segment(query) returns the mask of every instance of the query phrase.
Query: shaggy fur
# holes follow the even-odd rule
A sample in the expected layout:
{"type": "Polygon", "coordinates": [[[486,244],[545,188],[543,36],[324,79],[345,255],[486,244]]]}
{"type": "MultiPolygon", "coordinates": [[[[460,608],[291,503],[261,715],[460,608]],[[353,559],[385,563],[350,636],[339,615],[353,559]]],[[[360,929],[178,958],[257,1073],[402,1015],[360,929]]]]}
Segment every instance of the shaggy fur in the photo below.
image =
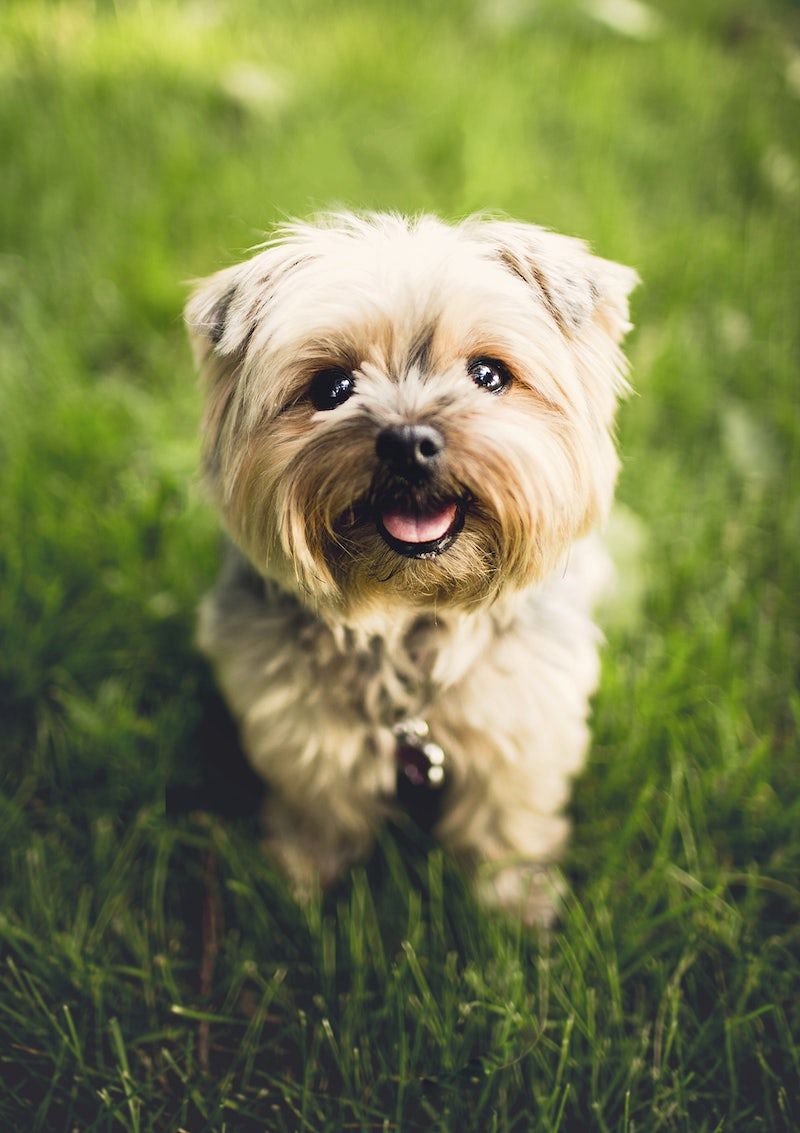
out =
{"type": "Polygon", "coordinates": [[[480,869],[483,896],[534,920],[546,920],[552,906],[545,866],[557,857],[567,830],[561,811],[588,744],[588,699],[597,682],[598,640],[591,607],[609,572],[606,557],[593,531],[609,511],[617,469],[612,427],[616,401],[627,390],[620,342],[628,327],[627,295],[637,279],[633,271],[592,256],[583,243],[522,224],[474,218],[452,227],[430,217],[337,214],[287,226],[255,257],[203,281],[187,305],[186,321],[207,389],[204,463],[209,484],[234,547],[218,584],[201,607],[199,639],[237,720],[249,760],[272,787],[265,817],[268,840],[301,893],[318,878],[327,882],[368,851],[375,826],[393,808],[396,768],[393,724],[421,716],[447,757],[446,809],[434,832],[466,863],[480,869]],[[381,517],[392,507],[407,515],[438,514],[457,502],[464,527],[429,554],[405,557],[386,540],[381,517]],[[420,475],[399,475],[375,452],[378,435],[408,425],[433,427],[444,448],[420,475]],[[354,382],[351,396],[333,408],[315,409],[308,395],[314,376],[334,369],[354,382]],[[495,393],[473,381],[475,360],[489,359],[509,382],[495,393]]]}

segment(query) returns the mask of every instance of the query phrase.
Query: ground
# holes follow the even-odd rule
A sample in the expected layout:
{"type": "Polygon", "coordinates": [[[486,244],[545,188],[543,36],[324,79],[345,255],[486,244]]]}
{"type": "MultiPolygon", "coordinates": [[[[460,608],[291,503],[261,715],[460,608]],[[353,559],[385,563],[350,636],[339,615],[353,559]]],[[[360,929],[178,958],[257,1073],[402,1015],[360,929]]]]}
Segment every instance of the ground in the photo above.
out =
{"type": "Polygon", "coordinates": [[[705,1131],[797,1128],[800,1015],[800,814],[797,759],[800,536],[798,374],[800,20],[790,2],[491,0],[261,3],[7,0],[0,15],[0,532],[1,745],[0,1116],[4,1128],[45,1131],[312,1130],[705,1131]],[[373,863],[301,912],[260,852],[247,782],[192,641],[195,604],[215,573],[218,531],[196,475],[199,398],[179,318],[188,280],[239,258],[276,219],[332,204],[461,214],[488,207],[589,238],[602,255],[636,265],[642,277],[630,347],[636,391],[621,413],[621,510],[610,533],[623,566],[595,704],[593,753],[570,806],[576,829],[564,866],[567,895],[561,930],[544,940],[478,910],[449,861],[410,830],[385,834],[373,863]]]}

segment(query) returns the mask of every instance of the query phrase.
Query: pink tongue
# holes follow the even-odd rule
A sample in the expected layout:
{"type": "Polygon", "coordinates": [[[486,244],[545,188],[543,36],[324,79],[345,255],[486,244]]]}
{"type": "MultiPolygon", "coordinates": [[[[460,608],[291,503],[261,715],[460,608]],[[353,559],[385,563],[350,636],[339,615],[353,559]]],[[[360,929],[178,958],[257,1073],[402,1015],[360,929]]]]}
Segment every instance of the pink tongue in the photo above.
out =
{"type": "Polygon", "coordinates": [[[434,541],[446,534],[456,518],[457,508],[456,503],[449,503],[439,510],[431,513],[421,513],[410,511],[387,511],[382,514],[381,519],[385,530],[398,541],[409,543],[425,543],[434,541]]]}

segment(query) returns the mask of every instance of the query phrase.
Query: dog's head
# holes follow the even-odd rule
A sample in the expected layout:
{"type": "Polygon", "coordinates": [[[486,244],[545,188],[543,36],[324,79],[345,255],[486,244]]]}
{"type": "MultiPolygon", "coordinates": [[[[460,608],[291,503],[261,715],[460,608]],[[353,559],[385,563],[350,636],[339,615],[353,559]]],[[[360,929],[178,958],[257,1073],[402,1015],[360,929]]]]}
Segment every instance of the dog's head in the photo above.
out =
{"type": "Polygon", "coordinates": [[[417,607],[474,606],[493,599],[505,587],[521,588],[544,576],[570,545],[608,511],[617,469],[612,432],[616,400],[626,387],[620,341],[629,327],[627,297],[637,278],[632,270],[594,257],[581,242],[523,224],[473,218],[451,227],[430,216],[332,214],[308,224],[290,224],[255,257],[202,281],[187,305],[186,321],[206,383],[205,467],[227,527],[257,569],[319,605],[350,612],[389,602],[417,607]]]}

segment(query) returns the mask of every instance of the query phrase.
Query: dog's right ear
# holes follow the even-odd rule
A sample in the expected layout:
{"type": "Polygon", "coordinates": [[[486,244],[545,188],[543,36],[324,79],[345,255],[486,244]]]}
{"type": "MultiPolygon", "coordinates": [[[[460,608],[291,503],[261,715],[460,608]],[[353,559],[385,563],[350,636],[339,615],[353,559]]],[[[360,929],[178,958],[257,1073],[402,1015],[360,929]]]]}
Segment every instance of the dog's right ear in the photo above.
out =
{"type": "Polygon", "coordinates": [[[196,365],[204,381],[206,402],[203,423],[204,448],[203,462],[207,476],[212,484],[218,482],[226,448],[226,439],[237,416],[231,412],[239,377],[258,318],[258,303],[254,302],[252,284],[253,260],[221,270],[198,282],[185,307],[184,318],[196,365]]]}
{"type": "Polygon", "coordinates": [[[247,318],[247,304],[244,293],[249,264],[245,263],[226,268],[199,282],[185,306],[184,319],[196,362],[202,368],[212,354],[230,361],[243,354],[253,330],[253,317],[247,318]]]}

